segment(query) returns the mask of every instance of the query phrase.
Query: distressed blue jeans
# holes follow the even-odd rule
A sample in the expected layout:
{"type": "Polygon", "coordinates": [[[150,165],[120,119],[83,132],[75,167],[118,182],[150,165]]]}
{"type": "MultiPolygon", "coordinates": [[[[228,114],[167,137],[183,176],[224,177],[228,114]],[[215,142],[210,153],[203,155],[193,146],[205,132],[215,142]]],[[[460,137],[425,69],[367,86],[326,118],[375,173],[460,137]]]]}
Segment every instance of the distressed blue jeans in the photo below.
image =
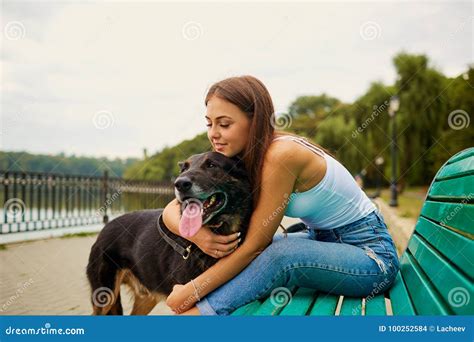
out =
{"type": "MultiPolygon", "coordinates": [[[[361,297],[384,292],[392,286],[399,268],[399,264],[395,246],[380,213],[376,210],[365,217],[347,225],[330,230],[316,230],[312,229],[288,234],[286,238],[282,233],[275,234],[274,241],[238,275],[209,294],[196,304],[201,315],[228,315],[239,307],[257,299],[268,296],[276,288],[297,286],[315,289],[327,293],[348,296],[361,297]]],[[[304,223],[297,223],[305,227],[304,223]]]]}

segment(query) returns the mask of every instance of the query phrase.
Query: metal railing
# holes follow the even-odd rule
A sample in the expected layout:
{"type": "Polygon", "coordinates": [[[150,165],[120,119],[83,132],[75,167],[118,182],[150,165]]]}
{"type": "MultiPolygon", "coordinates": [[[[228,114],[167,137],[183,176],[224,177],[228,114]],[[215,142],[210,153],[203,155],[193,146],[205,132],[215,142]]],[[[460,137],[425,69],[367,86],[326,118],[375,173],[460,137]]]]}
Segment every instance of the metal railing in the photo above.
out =
{"type": "Polygon", "coordinates": [[[0,171],[0,200],[3,204],[0,214],[0,234],[6,234],[64,227],[103,223],[107,223],[109,218],[117,216],[125,212],[134,210],[164,207],[174,196],[173,183],[135,180],[126,180],[121,178],[109,177],[106,170],[102,177],[94,176],[69,175],[48,173],[0,171]]]}

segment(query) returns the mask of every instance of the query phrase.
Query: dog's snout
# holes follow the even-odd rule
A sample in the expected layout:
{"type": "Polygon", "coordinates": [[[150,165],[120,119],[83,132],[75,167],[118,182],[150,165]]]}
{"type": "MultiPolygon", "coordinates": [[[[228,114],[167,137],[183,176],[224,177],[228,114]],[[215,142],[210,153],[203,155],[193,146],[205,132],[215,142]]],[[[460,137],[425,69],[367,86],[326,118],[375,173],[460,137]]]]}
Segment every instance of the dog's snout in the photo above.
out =
{"type": "Polygon", "coordinates": [[[174,185],[178,191],[184,192],[188,190],[192,187],[192,184],[191,180],[187,177],[180,177],[175,181],[174,185]]]}

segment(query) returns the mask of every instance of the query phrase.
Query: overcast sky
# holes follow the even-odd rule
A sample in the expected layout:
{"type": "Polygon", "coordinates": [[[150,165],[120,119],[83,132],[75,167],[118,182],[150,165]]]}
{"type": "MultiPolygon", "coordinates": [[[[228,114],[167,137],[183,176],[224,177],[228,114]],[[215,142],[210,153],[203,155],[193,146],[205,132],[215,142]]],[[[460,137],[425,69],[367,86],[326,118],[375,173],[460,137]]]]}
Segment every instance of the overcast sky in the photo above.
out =
{"type": "Polygon", "coordinates": [[[94,156],[121,157],[141,157],[144,146],[151,153],[206,131],[203,100],[207,89],[214,82],[226,77],[247,74],[255,75],[264,82],[272,95],[277,111],[284,111],[298,95],[327,93],[344,101],[352,101],[365,92],[372,81],[382,81],[390,85],[396,80],[391,58],[400,51],[427,54],[434,66],[448,76],[459,75],[473,60],[473,14],[471,2],[308,2],[296,4],[286,2],[244,3],[178,3],[117,1],[113,2],[47,2],[3,1],[1,23],[2,32],[1,57],[1,149],[9,151],[26,150],[33,153],[60,153],[94,156]]]}

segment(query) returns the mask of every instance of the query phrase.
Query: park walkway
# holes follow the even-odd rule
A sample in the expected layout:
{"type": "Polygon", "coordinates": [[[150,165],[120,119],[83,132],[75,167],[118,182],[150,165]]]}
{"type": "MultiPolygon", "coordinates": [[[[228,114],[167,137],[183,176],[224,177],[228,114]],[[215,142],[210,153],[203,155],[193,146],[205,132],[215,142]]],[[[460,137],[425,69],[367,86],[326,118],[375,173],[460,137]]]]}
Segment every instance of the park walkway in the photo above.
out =
{"type": "MultiPolygon", "coordinates": [[[[5,315],[90,315],[92,310],[89,300],[90,291],[85,272],[90,249],[97,235],[80,237],[56,238],[21,243],[9,244],[0,250],[0,314],[5,315]]],[[[387,222],[397,244],[405,245],[415,225],[415,220],[398,217],[396,211],[378,198],[377,203],[387,222]]],[[[160,302],[150,314],[160,315],[172,313],[164,302],[160,302]]],[[[125,314],[131,311],[130,297],[122,287],[122,301],[125,314]]],[[[283,225],[287,227],[298,220],[284,217],[283,225]]]]}

